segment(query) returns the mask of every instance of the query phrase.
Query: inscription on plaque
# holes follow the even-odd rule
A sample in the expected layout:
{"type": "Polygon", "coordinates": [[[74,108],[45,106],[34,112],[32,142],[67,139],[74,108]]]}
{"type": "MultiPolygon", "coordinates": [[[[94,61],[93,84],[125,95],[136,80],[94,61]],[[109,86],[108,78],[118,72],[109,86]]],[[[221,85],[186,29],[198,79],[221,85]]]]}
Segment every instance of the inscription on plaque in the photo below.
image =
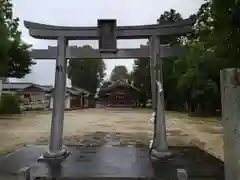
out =
{"type": "Polygon", "coordinates": [[[59,72],[63,72],[63,66],[61,65],[57,65],[56,67],[56,71],[59,72]]]}

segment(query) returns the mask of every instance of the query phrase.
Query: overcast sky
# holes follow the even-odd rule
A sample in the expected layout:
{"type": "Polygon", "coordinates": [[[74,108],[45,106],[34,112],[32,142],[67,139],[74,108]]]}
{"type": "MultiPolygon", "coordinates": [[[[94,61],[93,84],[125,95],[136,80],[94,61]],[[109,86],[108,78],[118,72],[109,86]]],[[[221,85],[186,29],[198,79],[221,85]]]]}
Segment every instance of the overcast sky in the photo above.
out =
{"type": "MultiPolygon", "coordinates": [[[[137,25],[154,24],[159,16],[166,10],[171,8],[175,9],[182,14],[184,18],[187,18],[190,14],[195,13],[203,2],[203,0],[67,0],[13,0],[14,8],[14,15],[19,17],[21,21],[20,24],[20,28],[22,32],[22,37],[24,41],[33,45],[33,48],[46,48],[50,45],[56,45],[56,41],[37,40],[30,37],[27,30],[23,25],[23,21],[25,20],[42,23],[55,25],[78,26],[97,26],[97,19],[117,19],[117,25],[121,26],[124,25],[137,25]]],[[[28,82],[32,82],[40,84],[53,84],[54,80],[55,61],[38,60],[36,65],[32,67],[32,73],[28,75],[20,81],[28,82]]],[[[105,60],[108,76],[115,65],[125,65],[129,71],[132,69],[133,60],[129,59],[118,60],[113,59],[109,60],[105,60]]],[[[140,46],[140,44],[145,44],[147,40],[122,40],[118,42],[118,48],[136,48],[140,46]]],[[[88,44],[97,49],[97,41],[72,41],[69,45],[81,45],[88,44]]],[[[66,84],[70,85],[69,79],[66,84]]]]}

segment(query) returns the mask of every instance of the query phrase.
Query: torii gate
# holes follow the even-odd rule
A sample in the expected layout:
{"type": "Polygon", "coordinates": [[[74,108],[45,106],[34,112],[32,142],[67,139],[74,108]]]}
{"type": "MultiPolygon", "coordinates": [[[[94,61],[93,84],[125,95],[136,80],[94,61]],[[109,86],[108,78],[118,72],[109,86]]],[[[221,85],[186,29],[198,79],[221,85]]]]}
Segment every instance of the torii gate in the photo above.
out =
{"type": "Polygon", "coordinates": [[[76,58],[80,59],[97,58],[107,59],[142,58],[150,58],[151,82],[152,91],[153,109],[156,113],[155,131],[156,137],[155,141],[156,145],[152,152],[153,157],[162,157],[169,154],[166,135],[166,127],[164,109],[164,103],[163,90],[161,87],[163,81],[162,72],[162,57],[179,56],[186,54],[186,49],[179,47],[172,47],[160,45],[160,37],[170,35],[180,36],[192,31],[192,26],[195,22],[195,18],[182,20],[171,24],[160,25],[162,24],[153,25],[133,26],[128,26],[116,27],[116,20],[98,20],[98,27],[69,27],[48,25],[24,21],[26,29],[27,27],[31,36],[38,39],[46,39],[57,40],[57,47],[50,47],[47,49],[35,49],[31,51],[33,59],[56,59],[55,84],[54,98],[52,118],[50,143],[48,152],[42,155],[42,159],[46,160],[60,158],[65,158],[68,156],[68,152],[62,147],[64,114],[64,100],[66,81],[66,75],[67,59],[72,59],[76,58]],[[150,39],[150,48],[144,47],[137,49],[116,49],[117,39],[150,39]],[[93,50],[67,46],[69,40],[99,40],[99,50],[93,50]],[[157,84],[159,85],[157,89],[157,84]]]}

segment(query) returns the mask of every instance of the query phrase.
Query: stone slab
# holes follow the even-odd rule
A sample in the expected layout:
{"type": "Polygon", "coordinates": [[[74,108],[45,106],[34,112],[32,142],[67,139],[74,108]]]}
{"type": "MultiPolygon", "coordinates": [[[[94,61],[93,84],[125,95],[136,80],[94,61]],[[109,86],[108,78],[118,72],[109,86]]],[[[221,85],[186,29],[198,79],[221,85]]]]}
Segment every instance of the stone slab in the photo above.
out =
{"type": "Polygon", "coordinates": [[[44,152],[46,151],[47,146],[28,146],[23,148],[0,159],[0,174],[15,174],[25,167],[32,166],[30,171],[32,179],[50,179],[54,178],[58,180],[67,179],[71,180],[74,179],[120,179],[168,179],[172,180],[177,179],[177,169],[184,169],[187,171],[189,179],[202,179],[215,180],[213,179],[223,180],[224,176],[223,163],[219,160],[203,151],[195,147],[172,147],[171,149],[176,156],[164,162],[160,162],[154,163],[149,160],[148,155],[148,151],[144,149],[132,147],[108,146],[92,147],[68,146],[68,150],[72,153],[61,165],[57,166],[58,165],[51,166],[41,162],[37,162],[38,157],[44,152]]]}

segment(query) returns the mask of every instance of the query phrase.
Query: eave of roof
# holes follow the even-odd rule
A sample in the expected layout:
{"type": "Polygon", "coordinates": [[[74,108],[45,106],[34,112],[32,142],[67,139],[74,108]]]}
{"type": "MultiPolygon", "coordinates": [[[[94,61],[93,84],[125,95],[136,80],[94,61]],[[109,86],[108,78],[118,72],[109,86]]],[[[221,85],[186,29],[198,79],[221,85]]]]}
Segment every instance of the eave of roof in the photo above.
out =
{"type": "Polygon", "coordinates": [[[10,90],[19,91],[23,91],[27,88],[32,87],[36,87],[42,90],[42,91],[46,91],[47,92],[51,91],[52,87],[53,86],[46,86],[33,83],[4,83],[3,86],[3,90],[8,90],[12,91],[10,90]]]}
{"type": "Polygon", "coordinates": [[[125,80],[118,80],[114,82],[106,88],[100,90],[100,92],[104,92],[115,88],[118,87],[128,87],[133,89],[137,91],[141,91],[139,89],[134,86],[130,84],[125,80]]]}

